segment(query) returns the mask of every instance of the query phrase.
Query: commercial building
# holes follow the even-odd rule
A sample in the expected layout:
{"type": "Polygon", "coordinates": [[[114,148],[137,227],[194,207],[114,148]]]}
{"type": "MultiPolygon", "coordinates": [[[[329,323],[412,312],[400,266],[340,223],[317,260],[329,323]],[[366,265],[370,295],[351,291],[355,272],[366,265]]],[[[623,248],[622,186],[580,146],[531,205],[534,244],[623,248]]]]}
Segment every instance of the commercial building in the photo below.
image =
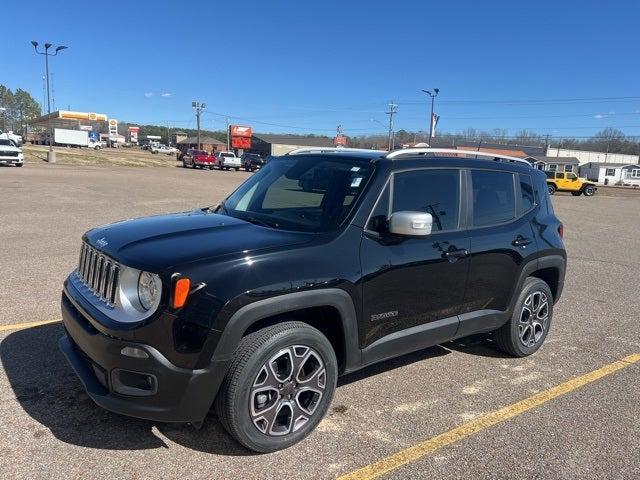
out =
{"type": "Polygon", "coordinates": [[[574,157],[558,157],[536,156],[530,156],[525,158],[527,160],[536,168],[544,171],[561,172],[569,172],[578,173],[579,160],[574,157]]]}
{"type": "MultiPolygon", "coordinates": [[[[200,136],[200,148],[210,153],[213,153],[219,151],[226,151],[226,143],[218,140],[212,137],[206,136],[200,136]]],[[[177,142],[177,148],[184,152],[189,149],[194,148],[192,149],[198,148],[198,141],[197,137],[187,137],[177,142]]]]}
{"type": "Polygon", "coordinates": [[[581,166],[582,165],[588,163],[606,163],[629,164],[638,164],[640,156],[636,155],[588,151],[564,149],[560,148],[555,148],[548,147],[545,156],[554,157],[574,157],[578,159],[581,166]]]}
{"type": "Polygon", "coordinates": [[[592,181],[596,181],[603,184],[613,184],[629,186],[640,186],[640,165],[636,164],[625,164],[605,162],[591,162],[580,166],[580,176],[584,177],[592,181]]]}
{"type": "Polygon", "coordinates": [[[283,155],[295,149],[303,147],[334,147],[334,139],[329,137],[319,136],[280,135],[278,134],[254,134],[251,139],[251,148],[245,151],[252,153],[256,153],[264,157],[270,155],[283,155]]]}

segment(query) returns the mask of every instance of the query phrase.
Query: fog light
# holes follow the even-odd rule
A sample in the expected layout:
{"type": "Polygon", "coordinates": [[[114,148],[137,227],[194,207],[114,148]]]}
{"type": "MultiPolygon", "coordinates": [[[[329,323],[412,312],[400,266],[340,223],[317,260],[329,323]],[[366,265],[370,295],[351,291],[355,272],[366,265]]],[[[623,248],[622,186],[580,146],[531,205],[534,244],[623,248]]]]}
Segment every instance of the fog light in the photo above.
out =
{"type": "Polygon", "coordinates": [[[122,347],[121,353],[122,355],[134,358],[138,358],[143,359],[149,358],[149,357],[148,353],[144,350],[140,348],[128,346],[127,346],[123,348],[122,347]]]}
{"type": "Polygon", "coordinates": [[[147,396],[155,394],[157,390],[157,383],[155,375],[128,371],[119,369],[115,369],[112,373],[112,387],[115,392],[125,395],[136,396],[147,396]]]}

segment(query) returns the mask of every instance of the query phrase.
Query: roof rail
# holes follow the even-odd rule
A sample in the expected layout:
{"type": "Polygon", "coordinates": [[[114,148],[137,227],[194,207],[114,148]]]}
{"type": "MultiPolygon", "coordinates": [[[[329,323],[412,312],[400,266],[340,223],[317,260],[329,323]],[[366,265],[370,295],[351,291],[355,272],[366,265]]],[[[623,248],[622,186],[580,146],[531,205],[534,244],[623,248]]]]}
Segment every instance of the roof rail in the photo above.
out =
{"type": "Polygon", "coordinates": [[[460,154],[479,157],[486,157],[495,160],[504,160],[510,162],[514,162],[523,163],[532,168],[532,164],[525,159],[487,152],[464,150],[437,148],[407,148],[409,149],[397,150],[386,155],[386,158],[393,159],[403,155],[430,154],[454,154],[458,155],[460,154]]]}
{"type": "Polygon", "coordinates": [[[303,147],[292,150],[284,155],[291,155],[309,153],[316,153],[339,152],[370,152],[383,154],[387,152],[382,150],[361,149],[357,148],[339,147],[303,147]]]}

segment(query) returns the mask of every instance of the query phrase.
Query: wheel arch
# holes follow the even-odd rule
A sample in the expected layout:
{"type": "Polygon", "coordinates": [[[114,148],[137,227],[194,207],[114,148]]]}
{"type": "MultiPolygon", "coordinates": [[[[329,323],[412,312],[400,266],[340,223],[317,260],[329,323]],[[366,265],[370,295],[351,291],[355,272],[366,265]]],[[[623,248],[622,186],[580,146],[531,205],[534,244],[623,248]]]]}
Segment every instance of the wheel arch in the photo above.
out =
{"type": "Polygon", "coordinates": [[[290,293],[258,301],[244,306],[234,313],[223,330],[214,355],[214,360],[230,358],[244,336],[264,327],[294,319],[308,324],[320,330],[331,342],[339,362],[341,374],[357,369],[361,363],[361,352],[359,348],[356,310],[351,296],[344,290],[334,288],[290,293]]]}

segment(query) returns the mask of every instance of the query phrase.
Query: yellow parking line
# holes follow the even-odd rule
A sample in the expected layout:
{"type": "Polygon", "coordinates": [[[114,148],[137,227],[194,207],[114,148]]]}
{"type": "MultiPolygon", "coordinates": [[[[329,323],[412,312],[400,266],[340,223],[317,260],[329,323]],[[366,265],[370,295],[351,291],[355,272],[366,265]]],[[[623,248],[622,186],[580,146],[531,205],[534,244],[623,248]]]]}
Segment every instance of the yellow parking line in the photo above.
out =
{"type": "Polygon", "coordinates": [[[366,480],[373,479],[407,464],[414,462],[448,445],[452,444],[488,428],[517,416],[561,396],[640,361],[640,353],[636,353],[602,367],[598,369],[577,377],[511,405],[492,412],[477,419],[391,455],[364,467],[339,477],[338,480],[366,480]]]}
{"type": "Polygon", "coordinates": [[[61,322],[61,319],[56,319],[54,320],[40,321],[20,323],[16,324],[6,325],[0,325],[0,332],[6,331],[19,330],[56,323],[61,322]]]}

